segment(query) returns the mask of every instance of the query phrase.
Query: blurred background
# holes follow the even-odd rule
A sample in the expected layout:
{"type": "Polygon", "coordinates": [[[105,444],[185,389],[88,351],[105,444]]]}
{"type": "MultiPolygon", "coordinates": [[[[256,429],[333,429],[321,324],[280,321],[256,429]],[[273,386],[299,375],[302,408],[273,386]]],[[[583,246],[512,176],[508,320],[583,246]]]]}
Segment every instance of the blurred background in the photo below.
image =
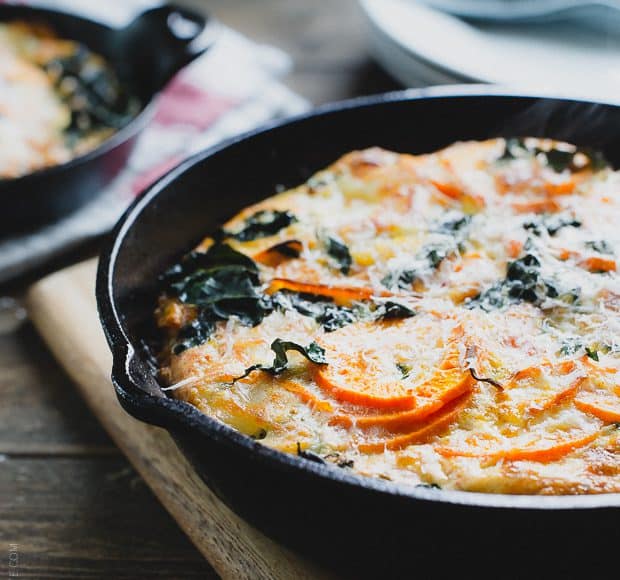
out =
{"type": "Polygon", "coordinates": [[[300,0],[184,0],[197,9],[208,9],[216,18],[256,40],[270,43],[285,50],[293,59],[294,70],[287,84],[315,104],[338,99],[399,88],[458,82],[495,82],[533,89],[610,100],[616,99],[620,83],[620,2],[615,0],[322,0],[311,2],[300,0]]]}
{"type": "Polygon", "coordinates": [[[316,105],[353,96],[398,89],[402,86],[379,67],[373,60],[367,43],[365,18],[357,0],[194,0],[185,0],[181,2],[200,10],[206,10],[223,23],[261,43],[267,43],[282,49],[292,58],[293,68],[285,82],[289,87],[316,105]]]}

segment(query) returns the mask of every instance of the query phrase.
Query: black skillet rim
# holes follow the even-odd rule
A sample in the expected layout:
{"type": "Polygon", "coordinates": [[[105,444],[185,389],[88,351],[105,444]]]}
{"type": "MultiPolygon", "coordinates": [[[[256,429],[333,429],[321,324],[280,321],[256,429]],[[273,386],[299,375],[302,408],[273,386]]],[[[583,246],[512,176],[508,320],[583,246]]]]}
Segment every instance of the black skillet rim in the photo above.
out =
{"type": "MultiPolygon", "coordinates": [[[[38,169],[13,178],[5,179],[0,178],[0,191],[4,185],[18,186],[25,183],[30,179],[46,178],[60,172],[70,171],[74,168],[106,154],[128,141],[143,130],[149,123],[154,115],[157,99],[162,90],[157,90],[146,103],[141,102],[139,112],[126,124],[96,147],[65,162],[38,169]]],[[[44,7],[25,5],[16,5],[8,4],[6,8],[23,10],[25,14],[30,12],[34,20],[39,14],[44,21],[46,14],[61,14],[100,26],[110,32],[114,28],[103,22],[72,12],[44,7]]],[[[204,14],[205,24],[200,34],[205,34],[210,27],[217,28],[217,22],[208,14],[204,14]]],[[[3,5],[0,3],[0,22],[4,22],[3,15],[3,5]]]]}
{"type": "Polygon", "coordinates": [[[258,459],[278,464],[283,469],[301,470],[312,477],[332,480],[345,485],[359,487],[383,494],[415,500],[430,501],[466,506],[505,509],[551,510],[620,508],[620,493],[550,496],[497,494],[474,492],[426,489],[348,473],[344,470],[315,462],[265,446],[206,415],[187,403],[166,396],[160,397],[148,394],[132,377],[131,368],[132,361],[139,356],[125,333],[113,297],[112,281],[116,258],[126,233],[140,216],[142,209],[152,202],[162,190],[172,184],[182,173],[233,144],[265,132],[312,118],[354,108],[364,108],[383,103],[452,97],[477,97],[536,98],[619,106],[612,102],[607,103],[550,94],[524,91],[501,86],[468,84],[440,86],[420,89],[411,89],[331,103],[282,121],[273,122],[256,130],[250,131],[195,154],[174,168],[145,190],[127,209],[104,244],[98,265],[96,292],[99,315],[113,358],[112,380],[119,399],[140,410],[142,416],[170,430],[196,431],[221,443],[243,448],[248,453],[256,454],[258,459]]]}

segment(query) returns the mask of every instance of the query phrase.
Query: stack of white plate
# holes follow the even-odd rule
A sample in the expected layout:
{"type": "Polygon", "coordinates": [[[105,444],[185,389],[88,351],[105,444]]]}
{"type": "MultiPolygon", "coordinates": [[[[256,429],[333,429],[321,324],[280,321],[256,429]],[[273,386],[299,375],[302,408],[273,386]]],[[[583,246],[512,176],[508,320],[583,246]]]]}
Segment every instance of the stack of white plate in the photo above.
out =
{"type": "Polygon", "coordinates": [[[620,102],[620,12],[597,8],[587,15],[582,11],[577,15],[555,19],[548,18],[514,21],[509,19],[467,20],[431,7],[432,1],[425,4],[411,0],[359,0],[369,23],[371,51],[388,72],[408,87],[467,82],[497,83],[537,92],[615,102],[620,102]]]}

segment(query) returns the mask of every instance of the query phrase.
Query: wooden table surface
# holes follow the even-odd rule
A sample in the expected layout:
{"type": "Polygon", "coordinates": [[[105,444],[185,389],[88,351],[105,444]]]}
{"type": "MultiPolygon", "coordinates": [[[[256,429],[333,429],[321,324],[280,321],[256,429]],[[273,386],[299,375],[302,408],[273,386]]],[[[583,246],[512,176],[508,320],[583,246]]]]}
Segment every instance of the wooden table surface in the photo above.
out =
{"type": "MultiPolygon", "coordinates": [[[[214,578],[215,574],[102,430],[33,329],[19,303],[24,284],[0,289],[0,333],[0,551],[0,574],[34,578],[214,578]]],[[[288,79],[289,86],[316,104],[358,95],[375,93],[398,88],[369,58],[365,42],[363,19],[354,0],[189,0],[196,6],[207,7],[218,19],[257,40],[283,47],[295,60],[295,69],[288,79]]]]}

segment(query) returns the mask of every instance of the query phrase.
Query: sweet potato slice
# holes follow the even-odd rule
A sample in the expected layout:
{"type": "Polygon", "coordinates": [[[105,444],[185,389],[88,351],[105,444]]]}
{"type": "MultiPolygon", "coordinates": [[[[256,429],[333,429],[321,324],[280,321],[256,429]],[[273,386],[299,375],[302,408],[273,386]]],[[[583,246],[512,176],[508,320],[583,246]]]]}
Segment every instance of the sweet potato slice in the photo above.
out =
{"type": "Polygon", "coordinates": [[[464,208],[473,210],[477,209],[481,209],[485,206],[485,201],[483,197],[469,193],[454,183],[446,182],[442,182],[434,180],[430,180],[432,185],[447,198],[460,202],[464,208]]]}
{"type": "Polygon", "coordinates": [[[615,397],[612,395],[606,395],[595,393],[582,393],[575,401],[575,406],[580,410],[585,413],[591,414],[608,423],[620,422],[620,397],[615,397]]]}
{"type": "MultiPolygon", "coordinates": [[[[328,297],[333,299],[336,304],[349,304],[353,301],[360,301],[369,299],[377,293],[370,288],[362,287],[337,287],[328,285],[307,283],[283,278],[275,278],[270,283],[267,292],[272,294],[281,290],[287,290],[295,292],[328,297]]],[[[388,296],[392,294],[387,292],[382,292],[380,296],[388,296]]]]}
{"type": "MultiPolygon", "coordinates": [[[[318,385],[341,402],[380,410],[409,411],[406,415],[360,416],[339,416],[333,420],[345,426],[356,424],[363,427],[370,427],[379,425],[400,427],[425,417],[439,409],[444,404],[470,390],[475,382],[467,369],[460,369],[458,343],[463,332],[460,326],[455,327],[445,349],[444,357],[434,369],[430,368],[431,374],[419,379],[399,376],[393,355],[396,350],[409,349],[413,341],[424,340],[421,327],[416,328],[417,322],[411,318],[403,323],[387,327],[378,323],[351,325],[334,333],[328,338],[327,355],[331,363],[315,370],[315,379],[318,385]]],[[[411,350],[412,361],[416,351],[411,350]]]]}
{"type": "Polygon", "coordinates": [[[560,459],[575,450],[586,446],[593,442],[599,435],[599,431],[577,437],[551,442],[546,442],[521,447],[503,448],[493,450],[461,449],[446,447],[437,447],[436,452],[445,457],[471,457],[491,460],[522,461],[531,461],[543,463],[548,463],[560,459]]]}
{"type": "Polygon", "coordinates": [[[298,240],[289,240],[272,246],[257,253],[252,257],[254,261],[270,267],[276,267],[285,261],[298,256],[302,250],[302,243],[298,240]]]}
{"type": "Polygon", "coordinates": [[[512,204],[512,209],[517,213],[533,213],[537,214],[548,213],[555,213],[561,210],[562,206],[558,202],[553,199],[538,199],[534,200],[521,202],[516,202],[512,204]]]}
{"type": "Polygon", "coordinates": [[[297,395],[299,399],[313,409],[324,412],[333,412],[333,406],[331,402],[327,400],[318,397],[296,381],[288,380],[280,381],[280,386],[287,391],[297,395]]]}
{"type": "Polygon", "coordinates": [[[546,194],[550,196],[556,196],[569,195],[573,193],[577,185],[577,180],[575,176],[573,176],[568,179],[560,182],[545,182],[543,187],[546,194]]]}
{"type": "Polygon", "coordinates": [[[440,182],[435,180],[431,180],[432,185],[443,194],[452,199],[456,200],[460,200],[464,194],[463,190],[455,184],[447,182],[440,182]]]}
{"type": "Polygon", "coordinates": [[[442,408],[445,404],[471,390],[474,380],[469,372],[463,372],[456,369],[438,371],[435,375],[418,388],[428,393],[432,393],[432,397],[416,399],[416,406],[411,410],[393,413],[385,413],[369,415],[362,415],[336,414],[329,423],[349,428],[354,426],[361,429],[370,429],[379,427],[395,433],[407,431],[417,427],[428,417],[442,408]]]}
{"type": "Polygon", "coordinates": [[[538,415],[562,404],[576,396],[586,378],[584,374],[570,375],[578,369],[575,361],[568,360],[555,363],[545,362],[540,365],[526,367],[516,372],[507,383],[503,395],[503,408],[510,411],[513,422],[526,424],[530,417],[538,415]]]}
{"type": "Polygon", "coordinates": [[[416,405],[416,398],[409,385],[396,378],[390,380],[380,379],[381,370],[370,369],[363,353],[356,352],[352,353],[338,353],[338,365],[332,363],[316,369],[315,380],[319,386],[339,401],[372,408],[394,410],[404,410],[413,409],[416,405]]]}
{"type": "Polygon", "coordinates": [[[465,409],[470,399],[469,393],[454,400],[430,418],[423,426],[409,433],[380,441],[366,442],[358,444],[359,451],[363,453],[380,453],[386,450],[398,450],[413,444],[420,444],[426,442],[446,429],[457,419],[459,414],[465,409]]]}
{"type": "Polygon", "coordinates": [[[579,266],[589,271],[594,273],[599,272],[605,272],[616,271],[616,261],[613,259],[600,256],[592,256],[581,260],[578,264],[579,266]]]}

